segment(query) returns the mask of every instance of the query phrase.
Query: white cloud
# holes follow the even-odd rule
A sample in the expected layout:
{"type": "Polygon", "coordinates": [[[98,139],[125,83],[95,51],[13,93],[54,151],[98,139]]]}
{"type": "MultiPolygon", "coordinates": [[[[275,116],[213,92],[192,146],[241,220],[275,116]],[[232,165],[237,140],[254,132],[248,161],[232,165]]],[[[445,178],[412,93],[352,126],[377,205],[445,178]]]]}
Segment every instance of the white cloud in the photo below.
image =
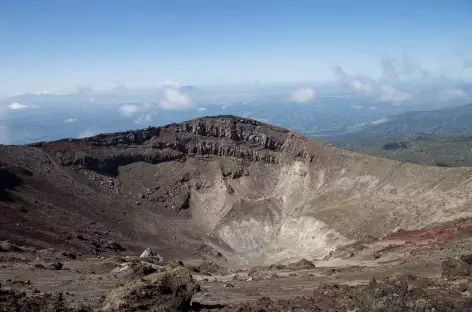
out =
{"type": "Polygon", "coordinates": [[[148,102],[144,102],[146,103],[134,104],[125,104],[121,106],[118,110],[122,116],[130,117],[137,116],[137,118],[134,122],[138,124],[147,121],[151,121],[152,119],[152,109],[157,107],[156,106],[148,102]]]}
{"type": "Polygon", "coordinates": [[[384,84],[381,88],[380,93],[380,100],[382,101],[395,102],[399,103],[400,102],[404,102],[410,100],[412,97],[412,95],[406,92],[405,92],[398,90],[391,86],[385,85],[384,84]]]}
{"type": "Polygon", "coordinates": [[[35,95],[42,95],[51,94],[52,92],[48,90],[46,90],[42,91],[34,92],[35,95]]]}
{"type": "Polygon", "coordinates": [[[198,110],[199,111],[203,112],[207,110],[207,108],[205,107],[199,107],[198,110]]]}
{"type": "Polygon", "coordinates": [[[372,87],[370,84],[366,83],[364,83],[356,79],[355,79],[348,82],[347,83],[348,86],[351,90],[362,93],[369,93],[372,91],[372,87]]]}
{"type": "Polygon", "coordinates": [[[165,81],[157,83],[157,86],[161,88],[172,88],[176,89],[181,87],[183,85],[178,82],[169,80],[168,80],[166,81],[165,81]]]}
{"type": "Polygon", "coordinates": [[[132,116],[139,112],[141,109],[139,105],[131,104],[127,104],[123,105],[118,109],[120,113],[124,116],[132,116]]]}
{"type": "Polygon", "coordinates": [[[95,98],[94,97],[90,97],[89,100],[89,102],[95,102],[95,98]]]}
{"type": "Polygon", "coordinates": [[[148,122],[152,121],[152,114],[150,113],[145,113],[147,114],[142,114],[133,122],[136,124],[140,124],[144,122],[148,122]]]}
{"type": "Polygon", "coordinates": [[[381,60],[382,69],[383,75],[382,80],[389,84],[395,84],[400,82],[403,80],[416,80],[426,84],[432,84],[443,83],[446,79],[443,77],[436,77],[428,70],[420,66],[420,64],[411,59],[406,53],[401,59],[397,58],[389,59],[385,59],[381,60]]]}
{"type": "Polygon", "coordinates": [[[375,110],[378,109],[374,106],[370,106],[369,109],[371,110],[375,110]]]}
{"type": "MultiPolygon", "coordinates": [[[[340,66],[336,66],[333,70],[334,74],[338,77],[339,81],[350,89],[358,93],[366,94],[377,97],[382,101],[403,102],[411,99],[413,95],[396,89],[390,85],[380,85],[380,83],[370,78],[351,75],[345,72],[340,66]]],[[[383,61],[382,64],[385,77],[382,79],[390,81],[395,80],[399,77],[398,76],[392,61],[383,61]]]]}
{"type": "Polygon", "coordinates": [[[372,80],[368,78],[351,75],[345,72],[340,66],[337,66],[332,69],[335,75],[341,83],[348,87],[351,90],[360,93],[370,93],[374,90],[373,85],[374,84],[372,80]]]}
{"type": "Polygon", "coordinates": [[[26,96],[33,95],[37,95],[37,96],[53,94],[58,94],[51,90],[52,91],[46,90],[42,91],[28,92],[22,92],[12,93],[7,95],[6,98],[10,98],[19,96],[23,96],[28,95],[26,96]]]}
{"type": "Polygon", "coordinates": [[[75,118],[68,118],[64,120],[64,123],[67,123],[65,124],[69,123],[73,123],[77,121],[79,119],[75,118]]]}
{"type": "MultiPolygon", "coordinates": [[[[446,89],[439,93],[438,99],[445,100],[466,96],[463,90],[447,87],[456,84],[454,81],[442,74],[435,74],[429,70],[425,69],[406,55],[401,58],[381,59],[381,65],[382,75],[377,79],[356,75],[352,75],[344,71],[341,66],[336,66],[332,69],[333,73],[340,83],[356,93],[365,94],[383,101],[390,102],[397,104],[411,100],[413,100],[415,95],[425,94],[421,92],[427,92],[431,93],[432,86],[441,89],[446,89]],[[410,91],[404,87],[410,83],[415,83],[415,87],[414,91],[410,91]],[[423,84],[425,89],[421,89],[423,84]]],[[[464,62],[463,67],[469,66],[468,62],[464,62]]]]}
{"type": "Polygon", "coordinates": [[[293,92],[291,97],[293,101],[300,103],[304,103],[309,102],[313,100],[315,96],[315,92],[314,89],[310,88],[301,88],[299,89],[298,89],[293,92]]]}
{"type": "Polygon", "coordinates": [[[7,106],[10,110],[20,110],[24,109],[29,108],[29,106],[25,104],[16,103],[12,103],[7,106]]]}
{"type": "Polygon", "coordinates": [[[445,89],[440,91],[438,95],[439,99],[447,101],[447,100],[451,100],[464,97],[467,96],[467,93],[463,90],[459,88],[451,88],[449,89],[445,89]]]}
{"type": "Polygon", "coordinates": [[[160,101],[160,105],[162,109],[169,110],[183,110],[192,108],[193,104],[189,96],[186,94],[181,93],[178,89],[169,88],[164,90],[164,99],[160,101]]]}

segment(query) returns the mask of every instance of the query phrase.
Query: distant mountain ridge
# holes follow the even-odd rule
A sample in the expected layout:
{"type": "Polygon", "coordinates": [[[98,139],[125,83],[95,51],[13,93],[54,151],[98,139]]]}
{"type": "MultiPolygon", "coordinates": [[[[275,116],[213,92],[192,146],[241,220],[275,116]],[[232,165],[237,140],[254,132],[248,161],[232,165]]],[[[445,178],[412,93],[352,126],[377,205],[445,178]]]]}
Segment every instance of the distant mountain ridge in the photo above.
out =
{"type": "Polygon", "coordinates": [[[403,113],[384,118],[368,123],[360,124],[350,128],[345,134],[323,138],[324,140],[335,146],[375,156],[425,165],[450,166],[472,166],[472,159],[471,155],[472,147],[472,103],[467,105],[431,111],[415,111],[403,113]]]}
{"type": "Polygon", "coordinates": [[[387,118],[379,122],[372,122],[356,128],[350,135],[363,136],[367,136],[393,134],[410,134],[419,133],[423,134],[458,135],[468,134],[472,133],[472,103],[462,106],[431,111],[415,111],[398,114],[387,118]]]}

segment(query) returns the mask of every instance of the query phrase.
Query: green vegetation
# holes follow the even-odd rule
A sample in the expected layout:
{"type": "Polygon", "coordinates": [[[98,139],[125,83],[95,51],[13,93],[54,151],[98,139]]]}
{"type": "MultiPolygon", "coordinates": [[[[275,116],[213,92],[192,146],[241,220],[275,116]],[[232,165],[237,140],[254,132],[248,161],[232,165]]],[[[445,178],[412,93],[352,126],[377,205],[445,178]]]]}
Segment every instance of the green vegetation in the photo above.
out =
{"type": "Polygon", "coordinates": [[[400,134],[388,135],[363,136],[352,134],[347,136],[327,139],[327,142],[338,147],[372,155],[401,161],[425,165],[444,167],[449,167],[472,166],[472,136],[449,136],[427,135],[404,135],[400,134]]]}

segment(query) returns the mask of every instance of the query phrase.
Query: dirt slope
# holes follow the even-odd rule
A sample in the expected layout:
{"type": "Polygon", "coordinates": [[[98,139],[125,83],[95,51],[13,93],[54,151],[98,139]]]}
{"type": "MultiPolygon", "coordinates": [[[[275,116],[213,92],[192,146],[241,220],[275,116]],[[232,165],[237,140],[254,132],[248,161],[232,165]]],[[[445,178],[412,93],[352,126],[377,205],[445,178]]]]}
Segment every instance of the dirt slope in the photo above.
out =
{"type": "Polygon", "coordinates": [[[67,246],[86,252],[101,252],[111,250],[110,242],[120,242],[130,253],[152,245],[166,256],[187,256],[196,253],[223,254],[229,262],[261,264],[293,261],[300,258],[324,258],[338,246],[369,236],[382,236],[400,229],[414,229],[472,215],[472,169],[426,167],[371,157],[333,148],[283,129],[252,120],[231,116],[201,118],[167,126],[113,134],[106,134],[84,139],[39,143],[28,146],[0,146],[0,239],[6,238],[37,246],[67,246]]]}

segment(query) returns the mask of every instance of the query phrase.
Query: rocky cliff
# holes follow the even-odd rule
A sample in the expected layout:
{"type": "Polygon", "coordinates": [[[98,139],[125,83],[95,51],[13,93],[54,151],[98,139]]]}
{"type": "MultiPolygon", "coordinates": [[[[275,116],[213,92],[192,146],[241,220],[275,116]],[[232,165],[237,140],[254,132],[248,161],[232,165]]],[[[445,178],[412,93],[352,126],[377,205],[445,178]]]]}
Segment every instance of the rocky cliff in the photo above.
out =
{"type": "Polygon", "coordinates": [[[114,173],[118,167],[136,162],[157,163],[174,160],[196,155],[206,155],[229,156],[243,159],[247,161],[262,161],[276,163],[278,159],[276,152],[282,151],[289,131],[253,120],[231,116],[223,116],[219,117],[207,117],[161,127],[151,127],[146,129],[109,134],[103,134],[83,139],[68,139],[52,142],[44,142],[32,144],[29,146],[41,148],[50,154],[62,165],[88,169],[100,172],[114,173]]]}

